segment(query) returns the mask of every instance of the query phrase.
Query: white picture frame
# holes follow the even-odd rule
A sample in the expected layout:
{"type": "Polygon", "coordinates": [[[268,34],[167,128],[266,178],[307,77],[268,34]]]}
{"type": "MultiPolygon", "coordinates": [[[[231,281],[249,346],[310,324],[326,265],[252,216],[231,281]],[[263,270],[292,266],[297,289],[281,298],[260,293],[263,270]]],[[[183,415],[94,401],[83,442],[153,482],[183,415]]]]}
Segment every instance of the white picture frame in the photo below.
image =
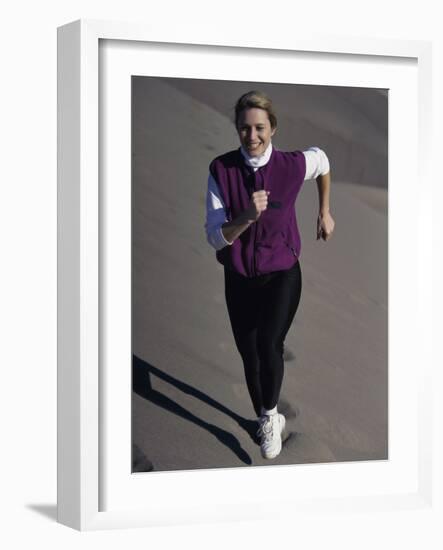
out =
{"type": "MultiPolygon", "coordinates": [[[[264,513],[264,502],[253,492],[236,494],[232,504],[220,494],[220,499],[211,498],[202,488],[228,480],[239,487],[256,485],[258,477],[273,476],[283,485],[289,470],[284,468],[233,470],[221,473],[212,471],[166,473],[150,478],[151,503],[141,506],[128,496],[114,499],[110,509],[103,509],[100,483],[112,483],[103,472],[103,444],[101,431],[104,409],[101,404],[103,367],[99,344],[102,318],[100,281],[101,257],[99,215],[101,207],[99,163],[100,155],[99,103],[100,41],[117,41],[129,48],[141,43],[154,45],[159,52],[163,46],[174,44],[176,48],[191,44],[185,30],[166,36],[145,25],[85,20],[68,24],[58,29],[58,427],[58,522],[82,530],[261,518],[264,513]],[[200,502],[190,502],[182,495],[191,485],[201,487],[200,502]],[[169,492],[174,485],[181,488],[173,504],[160,498],[163,485],[169,492]]],[[[432,437],[430,420],[432,416],[432,352],[430,323],[432,318],[431,296],[425,282],[431,262],[432,246],[422,246],[423,235],[431,231],[429,162],[416,162],[419,182],[418,214],[413,223],[420,245],[416,281],[417,324],[420,328],[416,348],[422,350],[422,363],[414,391],[417,402],[417,414],[414,420],[417,457],[400,481],[397,491],[389,487],[385,492],[352,493],[352,488],[343,494],[332,484],[327,495],[314,489],[300,501],[290,494],[284,498],[287,514],[296,509],[305,513],[325,512],[333,508],[335,512],[411,509],[432,507],[432,437]]],[[[292,52],[302,52],[320,56],[341,57],[368,63],[373,59],[388,59],[392,66],[406,59],[412,60],[416,67],[418,87],[417,113],[415,161],[428,158],[431,121],[431,45],[426,42],[376,40],[342,37],[319,38],[310,36],[282,37],[277,41],[256,40],[252,42],[242,37],[207,41],[202,33],[202,37],[193,37],[194,48],[210,59],[217,47],[234,56],[249,49],[282,56],[292,52]]],[[[326,483],[330,470],[315,471],[316,477],[326,483]]],[[[352,470],[352,465],[333,465],[335,471],[352,470]]],[[[134,475],[130,485],[142,483],[134,475]]],[[[357,470],[351,476],[361,476],[357,470]]]]}

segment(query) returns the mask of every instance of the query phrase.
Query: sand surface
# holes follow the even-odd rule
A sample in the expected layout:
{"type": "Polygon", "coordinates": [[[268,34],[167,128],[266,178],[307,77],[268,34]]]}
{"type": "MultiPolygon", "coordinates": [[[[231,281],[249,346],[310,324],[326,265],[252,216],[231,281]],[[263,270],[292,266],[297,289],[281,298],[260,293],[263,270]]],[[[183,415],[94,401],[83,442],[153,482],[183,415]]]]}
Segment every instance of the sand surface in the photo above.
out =
{"type": "Polygon", "coordinates": [[[168,82],[162,79],[140,78],[134,82],[133,147],[133,335],[134,371],[133,417],[134,471],[228,467],[377,459],[387,459],[387,195],[385,111],[387,102],[384,92],[360,95],[328,90],[308,98],[307,90],[297,91],[299,106],[304,100],[307,106],[301,114],[291,110],[295,92],[286,87],[272,92],[284,106],[279,115],[279,136],[273,142],[280,149],[302,149],[310,145],[322,146],[330,156],[334,178],[331,208],[337,224],[334,238],[327,243],[315,241],[317,194],[315,181],[306,181],[296,206],[302,238],[303,293],[296,319],[287,337],[285,374],[279,407],[286,416],[289,436],[278,459],[264,462],[254,439],[256,424],[244,381],[240,358],[234,344],[224,301],[223,272],[205,238],[204,229],[206,184],[208,164],[216,155],[239,146],[226,103],[246,90],[237,82],[228,95],[228,83],[220,87],[193,82],[168,82]],[[321,117],[314,107],[320,105],[330,115],[321,117]],[[370,163],[376,167],[368,177],[370,163]]]}

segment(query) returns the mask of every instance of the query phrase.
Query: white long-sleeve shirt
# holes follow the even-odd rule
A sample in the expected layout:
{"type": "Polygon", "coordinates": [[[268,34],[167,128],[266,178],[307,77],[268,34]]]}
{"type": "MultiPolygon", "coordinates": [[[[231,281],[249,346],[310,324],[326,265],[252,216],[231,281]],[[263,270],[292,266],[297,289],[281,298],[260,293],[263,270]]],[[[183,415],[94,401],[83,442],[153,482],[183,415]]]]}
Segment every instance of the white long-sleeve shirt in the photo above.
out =
{"type": "MultiPolygon", "coordinates": [[[[233,244],[224,238],[222,230],[222,225],[228,221],[225,206],[218,187],[217,183],[211,174],[209,174],[207,195],[206,202],[206,220],[205,227],[207,239],[209,243],[215,250],[219,250],[224,247],[233,244]]],[[[324,175],[328,173],[330,169],[329,161],[324,151],[317,147],[311,147],[307,150],[303,151],[306,161],[306,172],[304,180],[315,179],[320,175],[324,175]]],[[[272,151],[272,144],[271,142],[264,153],[257,157],[250,157],[242,146],[241,151],[246,163],[256,171],[260,167],[265,165],[269,161],[272,151]]]]}

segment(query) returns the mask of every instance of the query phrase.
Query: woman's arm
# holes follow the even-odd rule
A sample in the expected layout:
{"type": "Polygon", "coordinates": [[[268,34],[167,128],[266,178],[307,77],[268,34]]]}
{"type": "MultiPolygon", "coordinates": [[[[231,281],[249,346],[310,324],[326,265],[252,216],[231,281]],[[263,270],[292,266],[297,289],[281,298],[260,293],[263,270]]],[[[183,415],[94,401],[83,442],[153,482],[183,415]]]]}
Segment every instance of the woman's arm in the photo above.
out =
{"type": "Polygon", "coordinates": [[[324,151],[318,147],[311,147],[303,152],[306,160],[306,169],[305,180],[315,179],[317,183],[319,202],[319,212],[317,220],[317,240],[321,238],[326,241],[330,238],[334,229],[335,223],[330,213],[330,202],[329,204],[331,179],[330,174],[330,167],[329,160],[324,151]]]}
{"type": "Polygon", "coordinates": [[[326,174],[320,175],[316,178],[319,201],[319,212],[317,222],[317,241],[321,238],[326,241],[331,237],[334,230],[335,223],[330,213],[330,186],[331,182],[330,173],[329,170],[326,174]]]}
{"type": "Polygon", "coordinates": [[[269,193],[265,191],[260,191],[253,193],[249,207],[241,214],[232,221],[228,221],[227,217],[226,208],[216,182],[211,174],[208,179],[208,187],[206,201],[206,220],[205,227],[207,239],[209,243],[216,251],[230,245],[253,223],[258,219],[262,211],[267,208],[267,198],[269,193]]]}
{"type": "Polygon", "coordinates": [[[223,235],[222,226],[228,219],[225,205],[217,184],[212,175],[209,175],[208,180],[208,185],[206,199],[206,218],[205,227],[207,240],[210,245],[217,251],[232,243],[226,240],[223,235]]]}
{"type": "Polygon", "coordinates": [[[222,230],[224,238],[232,243],[236,239],[258,219],[263,211],[267,209],[269,191],[262,190],[253,193],[251,197],[250,204],[246,210],[233,220],[222,225],[222,230]]]}

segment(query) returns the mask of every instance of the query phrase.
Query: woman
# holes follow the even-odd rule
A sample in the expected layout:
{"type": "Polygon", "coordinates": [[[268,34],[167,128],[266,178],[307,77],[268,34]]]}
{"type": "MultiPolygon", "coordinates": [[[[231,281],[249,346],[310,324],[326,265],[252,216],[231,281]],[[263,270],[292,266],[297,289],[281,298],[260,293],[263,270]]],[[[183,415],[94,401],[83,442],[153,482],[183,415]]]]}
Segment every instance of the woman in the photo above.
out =
{"type": "Polygon", "coordinates": [[[226,302],[235,341],[243,362],[246,381],[253,406],[258,418],[261,453],[264,458],[275,458],[281,451],[285,417],[278,413],[277,406],[284,373],[283,344],[298,307],[301,291],[301,275],[299,258],[301,246],[294,205],[304,180],[316,178],[319,195],[319,213],[317,223],[317,239],[329,240],[334,229],[334,221],[329,211],[330,174],[328,160],[324,152],[315,147],[303,152],[282,152],[273,147],[271,140],[277,129],[277,120],[270,100],[263,92],[251,91],[240,97],[235,108],[235,123],[241,147],[218,157],[211,162],[208,183],[206,231],[209,243],[215,248],[218,261],[224,265],[226,302]]]}

